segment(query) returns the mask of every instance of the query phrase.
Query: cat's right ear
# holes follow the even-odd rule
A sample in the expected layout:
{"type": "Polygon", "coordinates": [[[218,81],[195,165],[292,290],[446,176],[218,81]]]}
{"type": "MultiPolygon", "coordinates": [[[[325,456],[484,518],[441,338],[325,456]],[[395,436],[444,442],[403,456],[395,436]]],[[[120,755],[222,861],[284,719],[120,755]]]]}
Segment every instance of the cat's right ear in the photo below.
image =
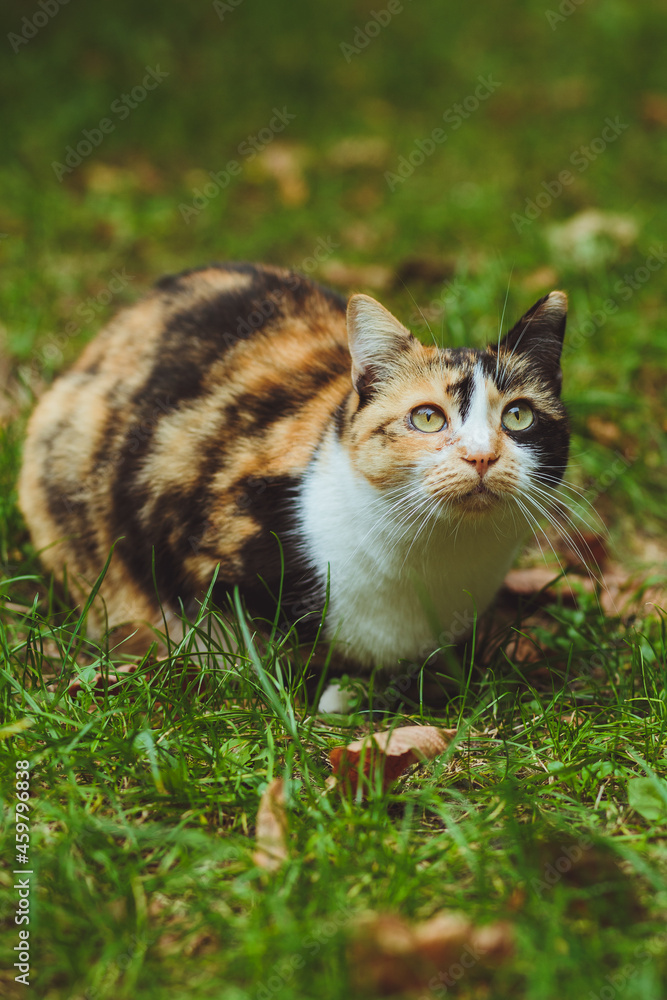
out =
{"type": "Polygon", "coordinates": [[[558,369],[559,361],[565,332],[568,303],[566,294],[562,291],[554,291],[539,300],[532,307],[506,335],[499,348],[510,354],[529,354],[535,363],[546,369],[558,369]]]}
{"type": "Polygon", "coordinates": [[[410,349],[414,339],[412,335],[385,307],[368,295],[355,293],[349,300],[347,310],[347,324],[349,347],[352,360],[352,383],[361,399],[371,394],[373,385],[389,375],[396,361],[405,351],[410,349]]]}

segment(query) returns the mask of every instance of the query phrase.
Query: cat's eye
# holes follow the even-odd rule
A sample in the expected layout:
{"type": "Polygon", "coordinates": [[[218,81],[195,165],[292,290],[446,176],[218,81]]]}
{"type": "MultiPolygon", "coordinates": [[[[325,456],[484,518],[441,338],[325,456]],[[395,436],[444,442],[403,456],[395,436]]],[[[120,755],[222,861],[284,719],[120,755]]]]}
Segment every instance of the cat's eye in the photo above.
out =
{"type": "Polygon", "coordinates": [[[413,427],[420,431],[430,433],[439,431],[446,425],[446,419],[442,411],[435,407],[428,405],[422,405],[411,410],[410,419],[413,427]]]}
{"type": "Polygon", "coordinates": [[[530,406],[526,402],[520,401],[511,404],[505,408],[502,417],[502,424],[504,428],[510,431],[522,431],[528,429],[533,423],[535,418],[534,413],[530,406]]]}

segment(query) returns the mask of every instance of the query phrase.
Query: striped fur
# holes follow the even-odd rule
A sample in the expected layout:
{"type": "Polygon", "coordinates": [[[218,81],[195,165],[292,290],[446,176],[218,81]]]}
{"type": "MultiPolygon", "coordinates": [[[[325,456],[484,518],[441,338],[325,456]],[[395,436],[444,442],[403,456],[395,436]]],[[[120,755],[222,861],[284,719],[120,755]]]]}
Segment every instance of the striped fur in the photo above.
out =
{"type": "Polygon", "coordinates": [[[381,306],[365,296],[352,296],[347,313],[344,299],[297,274],[268,266],[215,265],[163,279],[145,299],[115,317],[41,400],[30,422],[20,483],[20,502],[44,564],[85,598],[114,546],[114,553],[88,628],[163,626],[153,576],[167,615],[194,614],[217,569],[214,598],[221,607],[236,584],[253,614],[273,618],[284,563],[282,610],[287,620],[301,619],[300,635],[319,621],[330,566],[330,607],[325,631],[353,667],[391,666],[399,659],[426,655],[455,616],[482,610],[492,599],[527,529],[524,517],[511,501],[546,469],[556,483],[567,463],[568,429],[560,394],[559,358],[565,322],[566,297],[558,291],[539,301],[500,344],[484,350],[440,350],[422,345],[381,306]],[[517,434],[500,424],[505,406],[526,399],[536,415],[534,427],[517,434]],[[410,413],[427,403],[448,418],[439,434],[415,429],[410,413]]]}

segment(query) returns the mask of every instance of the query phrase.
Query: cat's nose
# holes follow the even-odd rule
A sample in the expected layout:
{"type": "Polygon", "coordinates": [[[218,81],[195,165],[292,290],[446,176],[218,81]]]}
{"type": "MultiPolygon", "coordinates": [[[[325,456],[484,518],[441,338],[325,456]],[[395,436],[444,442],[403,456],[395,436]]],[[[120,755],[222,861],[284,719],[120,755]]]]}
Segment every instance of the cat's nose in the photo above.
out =
{"type": "Polygon", "coordinates": [[[481,452],[476,454],[463,457],[463,460],[470,464],[475,466],[476,470],[482,479],[490,467],[498,460],[498,456],[492,453],[486,452],[481,452]]]}

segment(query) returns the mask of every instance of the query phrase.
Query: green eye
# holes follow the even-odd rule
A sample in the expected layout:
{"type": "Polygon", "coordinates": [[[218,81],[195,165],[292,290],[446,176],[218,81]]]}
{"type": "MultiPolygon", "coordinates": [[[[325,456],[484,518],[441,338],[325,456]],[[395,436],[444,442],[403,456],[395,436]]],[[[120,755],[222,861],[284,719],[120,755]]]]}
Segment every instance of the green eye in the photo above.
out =
{"type": "Polygon", "coordinates": [[[429,405],[423,405],[411,410],[410,419],[413,427],[422,432],[430,433],[440,431],[446,424],[446,418],[440,409],[429,405]]]}
{"type": "Polygon", "coordinates": [[[511,404],[505,408],[502,417],[502,424],[504,428],[510,431],[522,431],[528,429],[534,422],[535,416],[533,410],[526,402],[520,401],[511,404]]]}

